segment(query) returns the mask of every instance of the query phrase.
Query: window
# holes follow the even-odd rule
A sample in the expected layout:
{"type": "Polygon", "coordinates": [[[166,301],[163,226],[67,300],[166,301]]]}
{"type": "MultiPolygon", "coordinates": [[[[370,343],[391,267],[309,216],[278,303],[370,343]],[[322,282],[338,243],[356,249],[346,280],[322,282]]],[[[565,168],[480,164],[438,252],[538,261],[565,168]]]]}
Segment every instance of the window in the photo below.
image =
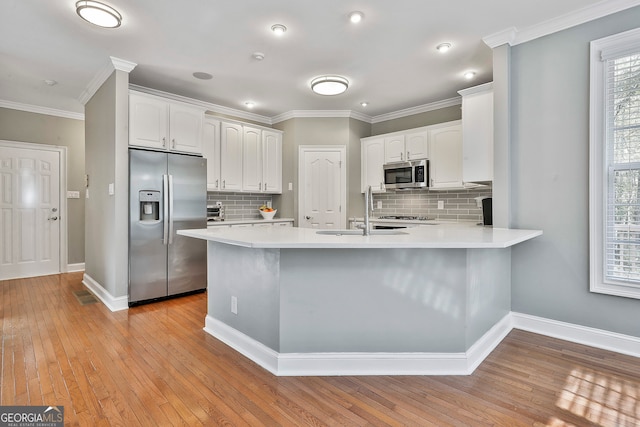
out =
{"type": "Polygon", "coordinates": [[[590,291],[635,298],[640,298],[640,28],[591,42],[590,193],[590,260],[591,270],[590,291]]]}

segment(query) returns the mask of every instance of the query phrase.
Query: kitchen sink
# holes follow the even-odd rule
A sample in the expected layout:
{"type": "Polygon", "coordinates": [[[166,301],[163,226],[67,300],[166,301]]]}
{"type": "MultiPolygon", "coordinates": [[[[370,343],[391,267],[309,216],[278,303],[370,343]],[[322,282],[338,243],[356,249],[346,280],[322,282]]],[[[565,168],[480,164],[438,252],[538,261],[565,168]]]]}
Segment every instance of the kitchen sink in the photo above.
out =
{"type": "MultiPolygon", "coordinates": [[[[325,235],[332,235],[336,236],[347,235],[363,235],[363,230],[354,230],[350,229],[348,230],[320,230],[316,232],[316,234],[325,235]]],[[[395,229],[383,229],[377,230],[373,229],[375,230],[371,230],[371,235],[400,235],[409,234],[406,232],[395,229]]]]}

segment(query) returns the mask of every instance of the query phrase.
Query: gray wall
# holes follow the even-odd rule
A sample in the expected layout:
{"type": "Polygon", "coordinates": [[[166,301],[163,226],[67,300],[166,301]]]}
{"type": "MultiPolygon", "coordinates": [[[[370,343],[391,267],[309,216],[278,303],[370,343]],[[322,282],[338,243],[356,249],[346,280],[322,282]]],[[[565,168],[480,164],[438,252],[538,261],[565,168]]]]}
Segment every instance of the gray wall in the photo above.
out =
{"type": "Polygon", "coordinates": [[[640,337],[639,300],[589,293],[589,169],[589,41],[638,27],[640,20],[640,6],[601,19],[511,48],[511,71],[511,221],[514,228],[543,229],[544,235],[531,241],[514,247],[512,254],[512,307],[514,311],[640,337]]]}
{"type": "MultiPolygon", "coordinates": [[[[77,120],[4,108],[0,108],[0,139],[4,140],[35,143],[67,147],[67,186],[69,191],[79,191],[83,194],[85,166],[84,125],[83,120],[77,120]]],[[[79,199],[67,199],[68,215],[68,264],[84,263],[84,209],[85,201],[83,197],[79,199]]]]}
{"type": "Polygon", "coordinates": [[[128,73],[116,70],[105,82],[85,106],[86,164],[86,171],[89,176],[89,197],[86,201],[85,218],[86,232],[85,251],[86,249],[85,273],[95,280],[113,297],[127,296],[128,289],[128,73]],[[110,183],[115,183],[115,195],[109,195],[107,189],[110,183]]]}

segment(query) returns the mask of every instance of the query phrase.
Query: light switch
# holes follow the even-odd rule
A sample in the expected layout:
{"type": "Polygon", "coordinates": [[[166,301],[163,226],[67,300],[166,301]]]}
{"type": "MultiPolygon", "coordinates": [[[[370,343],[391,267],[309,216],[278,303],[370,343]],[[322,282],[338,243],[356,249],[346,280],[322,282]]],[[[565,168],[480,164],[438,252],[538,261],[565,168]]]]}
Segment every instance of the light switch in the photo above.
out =
{"type": "Polygon", "coordinates": [[[67,191],[67,199],[79,199],[80,197],[80,192],[78,191],[67,191]]]}
{"type": "Polygon", "coordinates": [[[110,195],[114,195],[115,192],[114,187],[114,183],[110,183],[108,187],[108,194],[110,195]]]}
{"type": "Polygon", "coordinates": [[[288,183],[288,190],[291,191],[293,190],[293,185],[290,181],[290,183],[288,183]]]}

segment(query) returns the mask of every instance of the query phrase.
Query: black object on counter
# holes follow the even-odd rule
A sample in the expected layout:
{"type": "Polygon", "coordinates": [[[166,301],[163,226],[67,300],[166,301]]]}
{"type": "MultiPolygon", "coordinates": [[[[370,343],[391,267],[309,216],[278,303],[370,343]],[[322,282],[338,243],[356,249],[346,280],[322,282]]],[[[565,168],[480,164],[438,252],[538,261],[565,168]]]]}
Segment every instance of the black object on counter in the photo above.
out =
{"type": "Polygon", "coordinates": [[[491,196],[486,198],[482,199],[483,221],[484,226],[488,225],[492,225],[492,200],[491,196]]]}

